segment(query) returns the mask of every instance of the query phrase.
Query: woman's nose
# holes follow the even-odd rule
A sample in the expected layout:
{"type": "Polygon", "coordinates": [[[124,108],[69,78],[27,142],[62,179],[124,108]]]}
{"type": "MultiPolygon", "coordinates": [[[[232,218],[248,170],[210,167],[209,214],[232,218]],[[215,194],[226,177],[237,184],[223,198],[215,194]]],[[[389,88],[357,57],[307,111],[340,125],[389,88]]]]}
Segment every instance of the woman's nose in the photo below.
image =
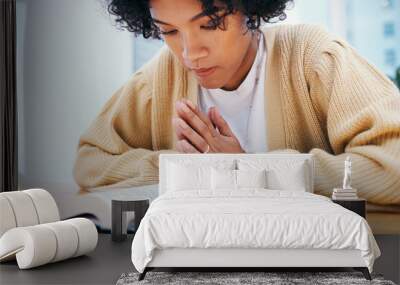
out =
{"type": "Polygon", "coordinates": [[[207,52],[206,48],[197,40],[193,37],[189,38],[187,37],[183,39],[183,47],[182,56],[187,66],[195,68],[199,66],[196,65],[199,60],[206,57],[208,53],[207,52]]]}

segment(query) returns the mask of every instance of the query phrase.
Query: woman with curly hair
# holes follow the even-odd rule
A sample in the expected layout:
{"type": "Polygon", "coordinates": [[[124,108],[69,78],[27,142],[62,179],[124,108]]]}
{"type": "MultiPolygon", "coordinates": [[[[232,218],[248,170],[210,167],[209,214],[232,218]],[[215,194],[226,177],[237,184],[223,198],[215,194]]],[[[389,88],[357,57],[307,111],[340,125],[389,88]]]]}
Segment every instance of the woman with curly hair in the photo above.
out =
{"type": "Polygon", "coordinates": [[[354,172],[352,179],[353,187],[358,188],[360,196],[379,204],[400,204],[400,93],[391,81],[359,55],[347,42],[314,25],[261,25],[262,21],[267,22],[285,19],[285,10],[290,1],[192,0],[113,0],[107,4],[109,12],[117,16],[117,23],[135,34],[164,40],[165,45],[156,56],[133,74],[126,84],[116,91],[87,131],[81,136],[74,173],[77,182],[83,187],[122,187],[158,183],[158,154],[163,153],[232,153],[286,151],[290,152],[313,153],[316,164],[314,185],[317,193],[329,195],[334,187],[341,185],[343,162],[347,156],[351,156],[354,172]]]}

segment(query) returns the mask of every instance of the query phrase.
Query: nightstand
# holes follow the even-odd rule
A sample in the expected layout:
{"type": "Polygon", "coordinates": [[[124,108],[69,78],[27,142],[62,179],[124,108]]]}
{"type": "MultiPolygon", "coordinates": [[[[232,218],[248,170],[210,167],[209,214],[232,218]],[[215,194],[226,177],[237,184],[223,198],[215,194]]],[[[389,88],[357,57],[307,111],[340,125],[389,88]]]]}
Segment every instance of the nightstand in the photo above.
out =
{"type": "Polygon", "coordinates": [[[361,199],[343,200],[336,200],[332,199],[333,202],[338,204],[345,208],[354,212],[358,214],[364,218],[366,217],[366,201],[365,199],[361,199]]]}
{"type": "Polygon", "coordinates": [[[134,212],[135,217],[134,219],[136,231],[148,208],[150,203],[149,199],[128,201],[126,200],[116,200],[112,199],[112,227],[111,231],[112,237],[112,241],[122,241],[126,240],[127,236],[127,212],[134,212]]]}

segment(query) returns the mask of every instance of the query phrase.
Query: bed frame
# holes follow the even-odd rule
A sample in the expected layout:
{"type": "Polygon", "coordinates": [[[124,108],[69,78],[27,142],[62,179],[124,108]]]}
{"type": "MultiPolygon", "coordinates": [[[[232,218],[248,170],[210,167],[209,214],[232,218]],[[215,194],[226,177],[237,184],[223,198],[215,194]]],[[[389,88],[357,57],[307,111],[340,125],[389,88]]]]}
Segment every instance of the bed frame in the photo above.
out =
{"type": "MultiPolygon", "coordinates": [[[[367,280],[371,280],[371,276],[359,250],[299,249],[284,249],[214,248],[205,249],[193,248],[167,248],[169,249],[155,250],[153,259],[139,276],[139,280],[143,280],[147,272],[155,269],[174,268],[196,269],[200,268],[207,271],[212,271],[223,268],[235,271],[251,271],[255,269],[280,269],[284,268],[286,272],[292,269],[307,269],[324,268],[328,269],[341,268],[353,268],[354,270],[361,271],[367,280]]],[[[307,191],[313,192],[314,163],[311,154],[264,154],[260,153],[254,154],[160,154],[159,159],[159,173],[160,177],[159,186],[159,194],[163,194],[166,190],[167,172],[167,162],[177,160],[200,160],[211,165],[213,161],[224,159],[233,160],[238,158],[245,159],[270,159],[275,160],[296,159],[305,160],[309,167],[308,176],[308,186],[307,191]]]]}
{"type": "Polygon", "coordinates": [[[154,253],[153,259],[139,276],[139,280],[143,280],[147,272],[157,268],[179,268],[202,269],[208,271],[215,269],[227,268],[242,272],[247,270],[251,271],[255,269],[276,269],[288,271],[298,268],[305,269],[313,269],[317,268],[321,271],[321,269],[353,268],[354,270],[361,271],[367,280],[372,279],[359,250],[291,249],[240,249],[236,248],[216,249],[170,248],[172,249],[156,250],[154,253]]]}

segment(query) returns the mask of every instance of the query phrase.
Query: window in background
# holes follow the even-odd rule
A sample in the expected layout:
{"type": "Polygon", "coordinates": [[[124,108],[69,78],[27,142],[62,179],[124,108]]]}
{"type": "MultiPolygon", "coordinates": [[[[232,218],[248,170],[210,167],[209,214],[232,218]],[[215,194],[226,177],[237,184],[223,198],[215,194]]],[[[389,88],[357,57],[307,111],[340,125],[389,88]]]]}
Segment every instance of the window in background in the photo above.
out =
{"type": "Polygon", "coordinates": [[[287,22],[296,23],[311,23],[323,25],[330,32],[347,40],[357,51],[361,55],[386,74],[393,78],[400,63],[397,61],[396,54],[400,54],[400,33],[396,32],[400,29],[400,0],[318,0],[318,7],[314,6],[316,1],[310,0],[295,0],[295,5],[294,9],[288,12],[288,17],[287,22]]]}
{"type": "Polygon", "coordinates": [[[390,8],[388,9],[393,8],[394,8],[394,0],[382,0],[382,6],[385,8],[390,8]]]}
{"type": "Polygon", "coordinates": [[[395,66],[396,64],[396,51],[393,49],[387,49],[389,50],[385,50],[385,64],[387,64],[389,66],[395,66]]]}
{"type": "Polygon", "coordinates": [[[388,23],[384,23],[384,34],[386,38],[389,38],[395,36],[395,26],[393,22],[386,22],[388,23]]]}
{"type": "MultiPolygon", "coordinates": [[[[278,24],[297,23],[309,23],[322,25],[330,32],[348,41],[357,51],[360,54],[386,74],[394,78],[395,71],[400,64],[396,57],[400,52],[400,11],[400,0],[294,0],[294,6],[287,11],[288,18],[278,24]]],[[[137,69],[145,62],[154,55],[157,50],[162,46],[163,42],[154,40],[149,41],[141,38],[135,40],[135,68],[137,69]]]]}

